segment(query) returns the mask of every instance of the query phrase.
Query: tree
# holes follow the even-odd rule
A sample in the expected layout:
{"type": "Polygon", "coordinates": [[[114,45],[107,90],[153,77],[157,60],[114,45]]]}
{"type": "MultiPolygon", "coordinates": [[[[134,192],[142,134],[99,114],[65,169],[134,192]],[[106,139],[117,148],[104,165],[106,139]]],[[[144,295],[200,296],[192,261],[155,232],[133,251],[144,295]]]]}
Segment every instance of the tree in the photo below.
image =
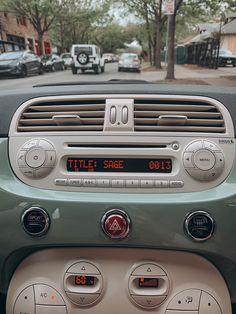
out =
{"type": "Polygon", "coordinates": [[[67,0],[64,5],[64,9],[59,13],[54,22],[54,25],[52,31],[52,36],[55,42],[59,43],[61,47],[62,51],[67,51],[70,49],[71,45],[77,43],[86,44],[93,41],[94,35],[95,30],[100,27],[107,24],[111,19],[108,15],[109,5],[107,1],[101,0],[100,2],[91,0],[67,0]]]}
{"type": "Polygon", "coordinates": [[[145,25],[147,38],[149,55],[150,63],[154,65],[157,68],[161,68],[161,56],[162,40],[163,28],[165,24],[166,18],[163,14],[162,9],[162,0],[123,0],[123,3],[128,7],[130,12],[134,13],[137,17],[141,18],[145,25]]]}
{"type": "Polygon", "coordinates": [[[16,16],[22,17],[23,16],[27,18],[33,26],[36,31],[38,35],[38,41],[40,54],[43,54],[43,37],[45,33],[49,31],[52,27],[54,20],[63,9],[64,4],[66,0],[23,0],[25,1],[19,0],[4,0],[4,5],[5,9],[11,12],[16,16]]]}
{"type": "Polygon", "coordinates": [[[92,35],[93,42],[99,46],[102,50],[104,52],[116,53],[117,49],[120,49],[125,48],[125,43],[127,38],[126,35],[124,27],[115,23],[111,23],[104,26],[97,27],[94,31],[92,35]]]}
{"type": "Polygon", "coordinates": [[[167,50],[168,54],[167,55],[167,68],[166,79],[175,79],[174,71],[175,57],[175,35],[176,17],[177,13],[181,6],[183,2],[183,0],[175,0],[175,7],[174,14],[170,15],[168,19],[168,41],[167,50]]]}

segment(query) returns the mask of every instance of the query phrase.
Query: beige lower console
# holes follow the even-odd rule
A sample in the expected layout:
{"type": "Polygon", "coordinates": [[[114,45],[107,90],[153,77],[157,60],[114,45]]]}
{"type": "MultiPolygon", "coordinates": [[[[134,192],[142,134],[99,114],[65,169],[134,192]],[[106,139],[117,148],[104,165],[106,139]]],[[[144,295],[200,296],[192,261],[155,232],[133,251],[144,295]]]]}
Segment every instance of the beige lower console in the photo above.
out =
{"type": "Polygon", "coordinates": [[[182,252],[136,249],[100,248],[62,248],[44,250],[33,254],[24,260],[13,275],[9,288],[7,299],[7,314],[104,314],[116,314],[125,313],[134,314],[143,313],[147,311],[159,314],[232,314],[229,292],[222,277],[215,267],[206,260],[197,255],[182,252]]]}

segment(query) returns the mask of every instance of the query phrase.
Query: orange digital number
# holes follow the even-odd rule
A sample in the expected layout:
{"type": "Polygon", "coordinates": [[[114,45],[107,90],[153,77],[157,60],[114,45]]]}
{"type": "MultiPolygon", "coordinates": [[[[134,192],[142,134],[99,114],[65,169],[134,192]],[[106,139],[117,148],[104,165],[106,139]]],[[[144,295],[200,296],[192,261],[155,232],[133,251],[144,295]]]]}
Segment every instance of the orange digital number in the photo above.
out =
{"type": "Polygon", "coordinates": [[[158,161],[150,161],[149,164],[149,169],[152,170],[159,170],[161,166],[160,162],[158,161]]]}
{"type": "Polygon", "coordinates": [[[86,276],[76,276],[75,279],[75,284],[78,285],[85,285],[86,283],[86,276]]]}

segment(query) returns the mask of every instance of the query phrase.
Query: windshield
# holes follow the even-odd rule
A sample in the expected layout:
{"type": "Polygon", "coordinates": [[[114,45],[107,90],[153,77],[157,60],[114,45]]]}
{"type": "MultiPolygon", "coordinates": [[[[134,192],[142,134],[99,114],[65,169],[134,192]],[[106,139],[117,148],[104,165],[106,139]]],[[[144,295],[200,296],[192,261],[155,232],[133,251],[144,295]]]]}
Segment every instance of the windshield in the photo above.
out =
{"type": "Polygon", "coordinates": [[[9,53],[2,53],[0,56],[0,60],[12,60],[17,59],[21,57],[22,57],[23,53],[21,52],[13,52],[9,53]]]}
{"type": "Polygon", "coordinates": [[[60,56],[63,60],[55,58],[53,67],[43,67],[43,75],[39,75],[38,65],[33,72],[27,71],[26,76],[16,83],[17,75],[12,73],[8,78],[4,77],[4,69],[0,74],[0,90],[27,87],[31,87],[37,84],[95,82],[115,80],[138,80],[161,84],[202,85],[225,86],[236,86],[236,11],[235,0],[215,0],[207,1],[187,0],[121,0],[117,1],[103,0],[42,0],[5,0],[0,2],[0,60],[15,59],[22,55],[23,51],[29,50],[39,57],[44,63],[51,59],[51,55],[60,56]]]}

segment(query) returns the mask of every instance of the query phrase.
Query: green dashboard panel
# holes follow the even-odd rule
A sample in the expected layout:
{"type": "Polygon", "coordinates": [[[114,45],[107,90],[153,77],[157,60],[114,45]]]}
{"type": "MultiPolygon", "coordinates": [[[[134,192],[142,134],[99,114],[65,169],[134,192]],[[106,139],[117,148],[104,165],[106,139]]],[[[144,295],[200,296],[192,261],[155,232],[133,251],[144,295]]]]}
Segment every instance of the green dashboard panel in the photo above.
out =
{"type": "Polygon", "coordinates": [[[0,139],[0,228],[1,232],[0,243],[0,254],[1,292],[6,293],[11,276],[18,264],[30,253],[43,248],[65,246],[78,246],[94,247],[101,246],[139,248],[160,248],[166,250],[174,250],[195,252],[209,259],[220,271],[224,277],[231,292],[231,300],[236,303],[236,247],[235,243],[236,233],[235,223],[236,219],[236,167],[234,167],[230,175],[224,183],[207,191],[191,193],[178,193],[162,194],[89,193],[56,191],[39,189],[28,186],[16,178],[9,163],[8,154],[8,139],[0,139]],[[216,221],[216,229],[212,238],[208,241],[200,243],[194,242],[185,234],[183,225],[186,214],[197,209],[202,209],[210,213],[216,221]],[[111,240],[102,232],[101,221],[103,214],[110,209],[122,209],[131,217],[131,231],[127,238],[120,240],[111,240]],[[21,224],[21,216],[25,209],[33,205],[39,205],[47,211],[51,219],[51,225],[47,235],[40,237],[32,237],[25,233],[21,224]]]}

